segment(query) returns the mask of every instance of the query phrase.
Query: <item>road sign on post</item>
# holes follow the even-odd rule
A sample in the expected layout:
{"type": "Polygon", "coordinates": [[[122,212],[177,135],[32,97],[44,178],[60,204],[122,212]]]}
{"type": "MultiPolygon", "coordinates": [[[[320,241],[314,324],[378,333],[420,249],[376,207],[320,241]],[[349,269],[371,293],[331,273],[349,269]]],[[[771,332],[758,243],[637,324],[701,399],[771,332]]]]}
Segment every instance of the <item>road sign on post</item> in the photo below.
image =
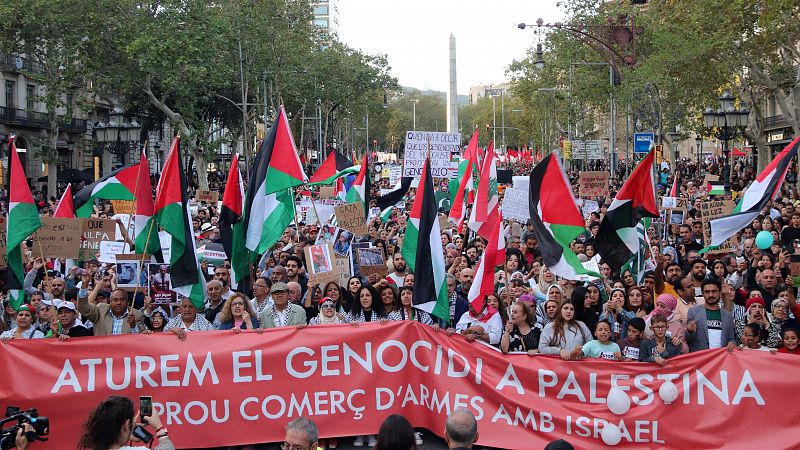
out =
{"type": "Polygon", "coordinates": [[[655,134],[651,132],[649,133],[634,133],[634,153],[648,153],[653,147],[655,143],[655,134]]]}

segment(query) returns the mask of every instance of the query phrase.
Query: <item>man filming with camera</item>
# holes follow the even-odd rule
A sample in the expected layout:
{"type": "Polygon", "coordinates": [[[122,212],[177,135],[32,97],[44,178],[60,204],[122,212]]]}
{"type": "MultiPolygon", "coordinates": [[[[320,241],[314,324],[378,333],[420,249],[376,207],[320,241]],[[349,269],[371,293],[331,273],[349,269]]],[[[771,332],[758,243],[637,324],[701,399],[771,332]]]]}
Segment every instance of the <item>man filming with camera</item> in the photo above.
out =
{"type": "Polygon", "coordinates": [[[133,440],[140,441],[144,440],[146,445],[152,442],[153,436],[143,428],[148,425],[155,430],[154,434],[159,443],[152,450],[176,450],[169,437],[167,429],[161,422],[158,414],[154,410],[151,416],[144,416],[141,424],[136,423],[139,419],[139,414],[135,414],[133,402],[128,397],[116,396],[110,396],[100,403],[90,415],[84,426],[85,431],[78,444],[78,448],[98,450],[149,450],[149,446],[129,446],[128,443],[133,440]]]}

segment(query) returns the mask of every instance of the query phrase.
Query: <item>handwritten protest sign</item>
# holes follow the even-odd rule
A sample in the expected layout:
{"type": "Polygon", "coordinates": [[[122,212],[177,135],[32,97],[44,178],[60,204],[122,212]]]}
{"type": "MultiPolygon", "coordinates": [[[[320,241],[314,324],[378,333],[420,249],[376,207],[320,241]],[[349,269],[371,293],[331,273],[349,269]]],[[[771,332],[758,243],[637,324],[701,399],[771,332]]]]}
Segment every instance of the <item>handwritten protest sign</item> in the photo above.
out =
{"type": "Polygon", "coordinates": [[[114,241],[117,223],[113,220],[103,219],[84,219],[82,222],[82,236],[80,240],[80,248],[79,259],[85,261],[97,258],[100,247],[100,243],[104,241],[114,241]]]}
{"type": "MultiPolygon", "coordinates": [[[[697,206],[702,222],[703,228],[704,242],[707,246],[711,241],[711,234],[710,221],[730,214],[735,206],[731,200],[711,200],[713,201],[698,202],[697,206]]],[[[734,238],[730,238],[716,249],[707,253],[726,253],[734,250],[734,238]]]]}
{"type": "Polygon", "coordinates": [[[135,214],[135,202],[132,200],[111,200],[112,206],[115,214],[128,214],[130,215],[135,214]]]}
{"type": "Polygon", "coordinates": [[[407,177],[419,178],[426,158],[430,154],[432,176],[438,178],[456,178],[461,152],[461,133],[454,133],[419,131],[407,131],[405,139],[405,152],[402,176],[407,177]]]}
{"type": "Polygon", "coordinates": [[[360,203],[349,203],[343,205],[335,206],[335,213],[338,226],[352,232],[357,235],[363,235],[368,233],[368,228],[365,217],[363,205],[360,203]]]}
{"type": "Polygon", "coordinates": [[[97,258],[99,262],[112,263],[116,262],[117,256],[123,253],[125,249],[126,244],[124,242],[110,241],[104,241],[100,243],[99,250],[99,257],[97,258]]]}
{"type": "Polygon", "coordinates": [[[335,194],[334,191],[334,187],[330,186],[321,186],[320,189],[319,194],[320,198],[333,198],[335,194]]]}
{"type": "Polygon", "coordinates": [[[525,224],[530,219],[529,192],[523,189],[511,188],[507,188],[504,192],[503,202],[501,206],[502,215],[504,219],[510,219],[522,224],[525,224]]]}
{"type": "Polygon", "coordinates": [[[585,172],[581,172],[579,178],[579,196],[585,198],[608,196],[609,194],[609,173],[605,171],[587,171],[585,172]]]}
{"type": "Polygon", "coordinates": [[[34,235],[35,241],[33,251],[34,255],[41,256],[39,253],[43,253],[45,257],[66,258],[78,259],[82,233],[82,221],[70,218],[55,218],[46,216],[42,218],[42,226],[34,235]]]}
{"type": "Polygon", "coordinates": [[[219,199],[219,192],[215,191],[197,190],[195,195],[195,199],[197,202],[216,203],[219,199]]]}
{"type": "Polygon", "coordinates": [[[346,286],[349,279],[352,273],[355,273],[351,269],[351,255],[343,256],[339,256],[334,252],[333,258],[334,266],[334,271],[336,272],[337,278],[336,280],[340,286],[346,286]]]}

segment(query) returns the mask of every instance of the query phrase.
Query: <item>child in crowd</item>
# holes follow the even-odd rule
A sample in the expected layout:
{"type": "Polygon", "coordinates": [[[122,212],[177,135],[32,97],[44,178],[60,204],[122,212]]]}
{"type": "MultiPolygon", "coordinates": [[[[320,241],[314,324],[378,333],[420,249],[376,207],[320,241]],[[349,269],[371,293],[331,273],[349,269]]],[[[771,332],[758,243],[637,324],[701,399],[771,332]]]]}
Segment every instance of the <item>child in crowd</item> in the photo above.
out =
{"type": "Polygon", "coordinates": [[[644,319],[638,317],[634,317],[628,321],[626,337],[618,341],[621,352],[626,361],[639,361],[639,351],[642,338],[646,325],[644,319]]]}
{"type": "Polygon", "coordinates": [[[619,345],[611,340],[612,331],[610,323],[606,321],[599,321],[595,326],[595,333],[596,339],[588,342],[581,347],[581,352],[583,357],[592,358],[598,358],[612,360],[623,360],[619,345]]]}
{"type": "Polygon", "coordinates": [[[796,355],[800,355],[800,347],[798,344],[798,329],[791,327],[784,327],[781,332],[783,346],[776,351],[779,353],[784,353],[796,355]]]}
{"type": "Polygon", "coordinates": [[[770,348],[763,345],[762,343],[767,332],[763,326],[754,322],[746,325],[744,328],[742,335],[740,349],[746,349],[746,348],[763,351],[770,351],[770,348]]]}

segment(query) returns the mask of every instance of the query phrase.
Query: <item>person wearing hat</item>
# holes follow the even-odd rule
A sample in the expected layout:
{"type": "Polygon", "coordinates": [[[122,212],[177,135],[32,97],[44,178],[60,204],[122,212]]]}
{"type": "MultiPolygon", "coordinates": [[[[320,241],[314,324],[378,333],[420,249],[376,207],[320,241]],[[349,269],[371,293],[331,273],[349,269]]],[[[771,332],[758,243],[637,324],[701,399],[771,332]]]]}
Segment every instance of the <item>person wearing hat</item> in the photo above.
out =
{"type": "Polygon", "coordinates": [[[262,312],[259,318],[262,329],[289,326],[305,325],[307,324],[305,311],[302,306],[289,302],[289,288],[287,284],[282,282],[277,282],[273,284],[270,292],[274,303],[272,307],[267,309],[262,312]]]}
{"type": "Polygon", "coordinates": [[[65,301],[58,304],[57,315],[58,322],[56,335],[62,342],[72,337],[78,337],[93,336],[92,331],[83,326],[77,319],[78,315],[77,309],[74,303],[70,301],[65,301]]]}
{"type": "Polygon", "coordinates": [[[309,325],[330,324],[340,324],[344,323],[339,317],[336,310],[336,303],[329,297],[324,297],[319,300],[319,306],[320,314],[314,317],[309,321],[309,325]]]}
{"type": "Polygon", "coordinates": [[[763,344],[770,348],[780,348],[782,340],[779,327],[772,324],[769,319],[766,310],[766,302],[764,298],[753,296],[748,299],[745,305],[746,315],[744,320],[737,320],[734,325],[736,336],[738,341],[743,343],[744,339],[745,329],[748,324],[755,323],[759,325],[764,332],[764,337],[763,344]]]}
{"type": "Polygon", "coordinates": [[[31,307],[27,304],[23,304],[17,309],[16,316],[16,321],[17,327],[6,331],[0,334],[0,341],[7,344],[10,340],[19,339],[27,339],[44,338],[44,334],[32,327],[34,313],[31,307]]]}

